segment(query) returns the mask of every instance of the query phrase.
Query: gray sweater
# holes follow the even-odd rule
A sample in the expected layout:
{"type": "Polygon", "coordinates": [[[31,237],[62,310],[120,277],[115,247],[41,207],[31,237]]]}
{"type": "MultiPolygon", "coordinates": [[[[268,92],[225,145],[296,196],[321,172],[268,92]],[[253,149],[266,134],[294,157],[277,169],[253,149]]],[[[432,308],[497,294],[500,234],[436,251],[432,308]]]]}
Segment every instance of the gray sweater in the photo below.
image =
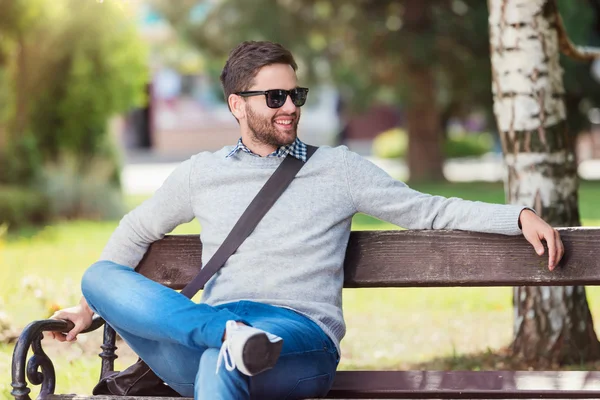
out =
{"type": "MultiPolygon", "coordinates": [[[[212,306],[243,299],[290,308],[314,320],[332,339],[338,348],[345,331],[342,307],[343,263],[353,214],[361,212],[409,229],[455,229],[511,235],[519,235],[518,218],[523,206],[496,205],[423,194],[392,178],[374,164],[341,146],[336,148],[320,147],[257,227],[225,265],[207,284],[201,300],[212,306]]],[[[100,258],[131,267],[136,266],[152,242],[160,239],[179,225],[197,218],[202,228],[203,265],[209,260],[223,241],[247,206],[283,159],[279,158],[260,158],[241,151],[231,158],[225,158],[234,146],[228,146],[214,153],[203,152],[182,163],[169,177],[155,195],[125,216],[111,237],[100,258]]]]}

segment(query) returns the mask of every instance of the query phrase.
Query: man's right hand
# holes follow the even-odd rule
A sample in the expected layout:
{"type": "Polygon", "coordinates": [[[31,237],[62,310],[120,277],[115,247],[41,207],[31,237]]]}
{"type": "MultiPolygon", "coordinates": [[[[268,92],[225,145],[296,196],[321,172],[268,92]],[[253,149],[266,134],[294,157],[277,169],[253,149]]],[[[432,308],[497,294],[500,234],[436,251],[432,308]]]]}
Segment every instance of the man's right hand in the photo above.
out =
{"type": "Polygon", "coordinates": [[[73,307],[63,309],[56,312],[51,316],[51,319],[69,320],[75,324],[74,328],[66,334],[61,332],[48,332],[55,339],[61,342],[67,341],[71,342],[76,340],[78,334],[82,331],[91,326],[93,313],[82,296],[81,303],[73,307]]]}

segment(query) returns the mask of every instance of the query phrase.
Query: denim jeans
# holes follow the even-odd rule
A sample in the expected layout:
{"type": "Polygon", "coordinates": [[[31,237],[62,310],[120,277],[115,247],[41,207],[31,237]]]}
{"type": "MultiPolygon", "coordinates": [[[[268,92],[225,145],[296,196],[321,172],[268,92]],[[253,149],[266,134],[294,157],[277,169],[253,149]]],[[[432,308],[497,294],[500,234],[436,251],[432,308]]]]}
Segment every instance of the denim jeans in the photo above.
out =
{"type": "Polygon", "coordinates": [[[239,301],[214,307],[195,303],[179,293],[150,280],[130,268],[107,261],[99,261],[87,269],[82,280],[82,292],[92,310],[99,314],[152,369],[160,377],[183,396],[199,399],[294,399],[325,396],[332,385],[339,358],[335,345],[318,325],[308,318],[292,310],[250,301],[239,301]],[[237,370],[229,371],[222,365],[217,375],[216,366],[227,320],[240,321],[283,338],[284,342],[280,357],[275,367],[250,378],[237,370]]]}

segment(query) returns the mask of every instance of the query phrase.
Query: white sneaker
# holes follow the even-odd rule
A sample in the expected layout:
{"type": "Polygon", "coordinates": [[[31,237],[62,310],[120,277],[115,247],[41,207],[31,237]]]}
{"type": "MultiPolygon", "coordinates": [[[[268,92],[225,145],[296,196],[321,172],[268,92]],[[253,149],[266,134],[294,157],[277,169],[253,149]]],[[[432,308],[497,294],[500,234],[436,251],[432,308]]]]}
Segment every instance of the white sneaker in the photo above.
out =
{"type": "Polygon", "coordinates": [[[273,367],[276,363],[279,357],[283,343],[283,339],[277,336],[259,329],[243,325],[238,325],[236,321],[231,320],[226,323],[226,339],[223,343],[220,351],[217,363],[216,373],[218,373],[223,360],[228,371],[232,371],[236,368],[245,375],[252,376],[260,373],[273,367]]]}

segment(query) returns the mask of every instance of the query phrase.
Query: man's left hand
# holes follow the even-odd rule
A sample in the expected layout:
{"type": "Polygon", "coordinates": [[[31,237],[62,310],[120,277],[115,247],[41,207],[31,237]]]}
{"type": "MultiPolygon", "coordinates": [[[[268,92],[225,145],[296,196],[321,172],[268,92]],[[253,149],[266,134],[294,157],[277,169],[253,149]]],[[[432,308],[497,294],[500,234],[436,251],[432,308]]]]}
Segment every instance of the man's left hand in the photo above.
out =
{"type": "Polygon", "coordinates": [[[564,247],[559,235],[558,231],[553,228],[531,210],[525,209],[520,213],[519,220],[523,234],[527,241],[532,244],[536,252],[540,256],[544,254],[544,247],[541,241],[542,239],[546,241],[549,252],[549,261],[548,268],[552,271],[560,261],[564,253],[564,247]]]}

